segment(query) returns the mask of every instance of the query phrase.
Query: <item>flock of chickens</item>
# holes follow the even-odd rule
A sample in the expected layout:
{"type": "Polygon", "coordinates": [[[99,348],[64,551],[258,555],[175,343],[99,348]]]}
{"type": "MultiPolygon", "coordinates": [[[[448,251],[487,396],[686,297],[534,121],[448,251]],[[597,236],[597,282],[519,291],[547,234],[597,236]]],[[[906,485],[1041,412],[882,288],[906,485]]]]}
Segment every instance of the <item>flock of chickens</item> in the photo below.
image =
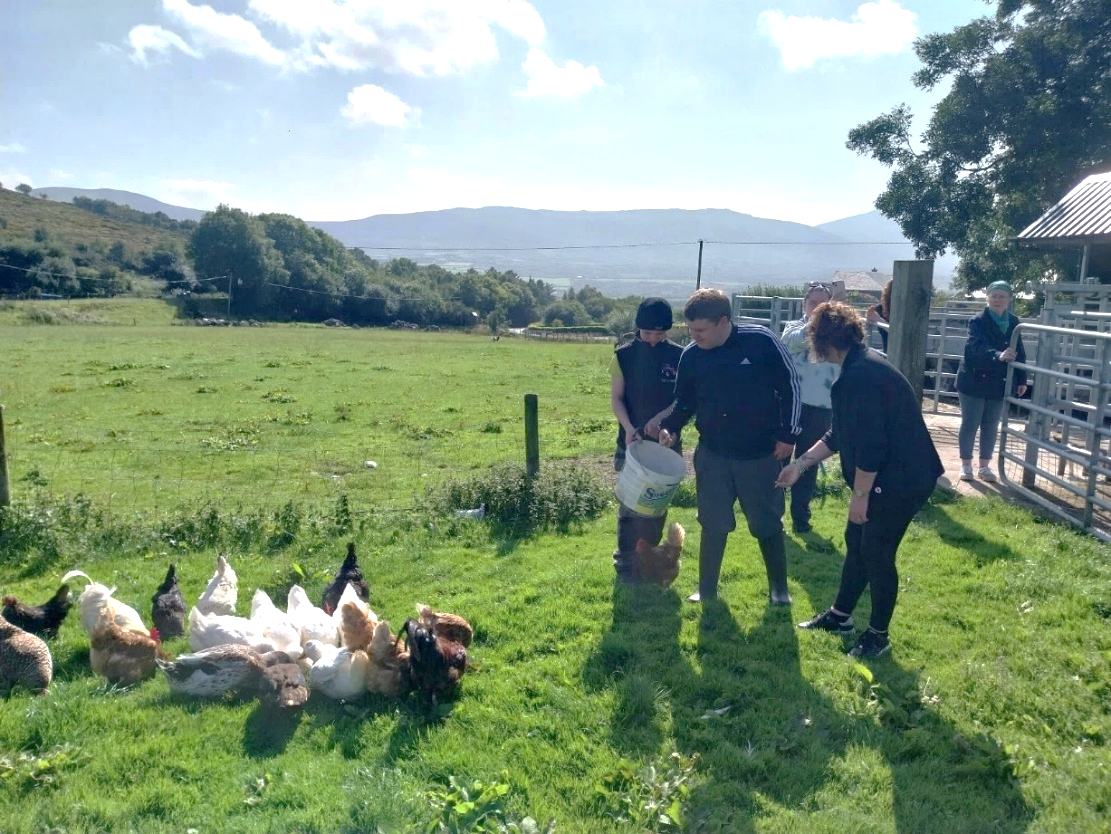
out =
{"type": "Polygon", "coordinates": [[[415,691],[433,703],[454,694],[466,669],[473,629],[464,618],[417,604],[417,617],[408,619],[396,635],[368,606],[369,589],[358,565],[354,543],[349,543],[346,559],[324,592],[321,607],[314,606],[301,586],[294,585],[288,593],[286,612],[282,612],[262,589],[254,591],[249,617],[235,616],[239,580],[223,553],[218,558],[216,571],[188,616],[173,564],[152,598],[152,628],[148,629],[136,611],[113,597],[114,590],[95,582],[80,570],[66,573],[56,594],[41,606],[25,605],[13,596],[4,597],[0,628],[0,693],[5,694],[16,684],[44,693],[52,680],[52,660],[46,640],[54,638],[71,605],[67,582],[80,576],[89,582],[77,599],[81,622],[90,639],[90,665],[93,672],[114,683],[129,685],[162,671],[172,692],[186,697],[217,698],[227,693],[257,694],[263,706],[275,709],[294,709],[306,703],[310,689],[332,699],[348,701],[370,693],[399,697],[415,691]],[[190,652],[171,659],[162,648],[162,640],[185,635],[187,622],[190,652]]]}

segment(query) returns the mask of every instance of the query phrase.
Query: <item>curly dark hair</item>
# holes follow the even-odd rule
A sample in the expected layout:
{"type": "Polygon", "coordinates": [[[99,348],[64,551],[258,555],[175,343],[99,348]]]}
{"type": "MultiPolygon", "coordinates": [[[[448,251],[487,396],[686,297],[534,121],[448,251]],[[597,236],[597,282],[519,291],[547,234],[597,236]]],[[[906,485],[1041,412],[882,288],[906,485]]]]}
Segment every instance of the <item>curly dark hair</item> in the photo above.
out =
{"type": "Polygon", "coordinates": [[[843,302],[831,301],[820,304],[811,314],[807,330],[811,356],[816,361],[826,361],[831,351],[846,352],[864,341],[864,320],[855,308],[843,302]]]}

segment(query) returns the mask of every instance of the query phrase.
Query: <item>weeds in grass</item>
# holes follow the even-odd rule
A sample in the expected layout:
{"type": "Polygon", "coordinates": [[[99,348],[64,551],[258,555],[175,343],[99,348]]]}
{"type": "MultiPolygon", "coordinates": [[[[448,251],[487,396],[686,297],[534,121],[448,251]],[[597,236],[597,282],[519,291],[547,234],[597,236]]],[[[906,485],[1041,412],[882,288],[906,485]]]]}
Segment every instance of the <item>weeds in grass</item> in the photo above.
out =
{"type": "Polygon", "coordinates": [[[609,488],[600,478],[584,468],[570,464],[561,463],[547,465],[540,474],[530,477],[523,468],[513,464],[502,464],[468,478],[450,481],[429,491],[430,506],[442,513],[485,506],[485,517],[497,535],[526,536],[544,530],[568,530],[572,525],[595,519],[603,513],[611,500],[609,488]]]}
{"type": "Polygon", "coordinates": [[[690,785],[700,758],[698,752],[688,758],[675,751],[658,766],[653,764],[638,769],[635,763],[627,759],[618,760],[616,771],[596,789],[608,805],[618,805],[618,811],[612,812],[617,820],[635,825],[638,831],[677,831],[682,829],[682,805],[690,797],[690,785]]]}
{"type": "Polygon", "coordinates": [[[0,780],[16,783],[23,789],[36,788],[56,784],[59,780],[63,771],[77,766],[88,757],[73,745],[61,745],[41,755],[26,751],[10,755],[0,755],[0,780]]]}
{"type": "MultiPolygon", "coordinates": [[[[542,834],[551,834],[555,829],[555,821],[551,820],[542,830],[532,816],[517,820],[509,816],[502,805],[502,801],[510,791],[510,786],[504,782],[483,782],[475,779],[468,787],[452,776],[447,788],[437,788],[427,792],[427,798],[437,813],[425,828],[426,834],[542,834]]],[[[508,773],[503,772],[502,779],[508,779],[508,773]]]]}

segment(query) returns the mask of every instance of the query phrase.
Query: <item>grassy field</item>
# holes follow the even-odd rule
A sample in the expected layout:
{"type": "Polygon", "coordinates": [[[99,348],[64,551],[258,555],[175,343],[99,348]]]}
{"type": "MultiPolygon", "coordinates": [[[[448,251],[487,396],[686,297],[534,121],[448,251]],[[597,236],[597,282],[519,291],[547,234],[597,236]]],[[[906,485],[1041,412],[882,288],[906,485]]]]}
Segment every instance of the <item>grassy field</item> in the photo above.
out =
{"type": "Polygon", "coordinates": [[[814,535],[788,537],[792,610],[768,608],[756,543],[743,531],[730,539],[719,604],[701,609],[680,601],[696,584],[699,530],[690,508],[672,510],[689,532],[683,569],[673,589],[627,588],[612,580],[613,514],[559,533],[500,539],[485,524],[411,509],[429,481],[481,475],[492,461],[521,459],[521,395],[540,394],[542,457],[571,457],[600,478],[611,439],[604,345],[548,344],[467,336],[301,328],[215,329],[152,326],[44,327],[0,325],[0,348],[12,367],[0,376],[19,523],[0,534],[0,590],[39,602],[53,592],[62,571],[79,566],[143,614],[169,560],[178,562],[187,601],[195,601],[212,571],[216,550],[164,532],[161,517],[202,528],[217,510],[223,547],[238,514],[299,504],[305,523],[280,544],[250,528],[228,552],[240,578],[240,610],[256,587],[281,601],[295,580],[317,600],[351,537],[358,543],[375,610],[399,626],[417,600],[460,613],[476,625],[473,661],[457,701],[437,709],[379,698],[339,705],[315,695],[300,716],[270,722],[251,700],[204,704],[174,699],[160,677],[127,689],[107,687],[88,669],[88,640],[73,617],[53,645],[57,681],[44,698],[17,693],[0,703],[0,828],[5,832],[303,832],[530,831],[526,816],[564,832],[1104,832],[1111,809],[1111,548],[995,500],[936,496],[911,528],[900,552],[900,591],[891,656],[865,666],[845,658],[839,638],[798,632],[792,624],[827,605],[836,590],[847,505],[834,493],[815,508],[814,535]],[[346,496],[353,518],[339,519],[335,507],[346,496]]]}
{"type": "MultiPolygon", "coordinates": [[[[607,365],[611,346],[525,343],[470,335],[301,327],[211,328],[150,326],[159,306],[154,302],[129,309],[146,327],[0,327],[0,348],[9,364],[0,381],[0,402],[5,405],[12,482],[39,483],[58,493],[81,491],[116,509],[159,509],[199,501],[275,504],[285,500],[329,501],[344,493],[365,506],[408,506],[426,485],[497,460],[524,460],[523,395],[531,391],[539,395],[542,453],[547,457],[605,456],[615,434],[609,414],[607,365]]],[[[83,314],[127,318],[128,307],[106,303],[83,314]]],[[[11,305],[10,318],[47,305],[11,305]]]]}

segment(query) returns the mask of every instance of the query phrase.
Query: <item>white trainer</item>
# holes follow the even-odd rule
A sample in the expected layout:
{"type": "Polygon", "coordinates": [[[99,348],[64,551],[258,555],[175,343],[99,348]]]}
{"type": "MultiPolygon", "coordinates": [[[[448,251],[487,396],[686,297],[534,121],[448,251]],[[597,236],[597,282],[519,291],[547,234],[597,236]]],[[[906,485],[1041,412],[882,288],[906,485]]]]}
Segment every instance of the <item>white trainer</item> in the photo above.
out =
{"type": "Polygon", "coordinates": [[[981,466],[978,471],[978,476],[982,481],[989,482],[995,482],[998,480],[997,476],[989,466],[981,466]]]}
{"type": "Polygon", "coordinates": [[[973,468],[969,465],[962,465],[960,470],[959,479],[963,481],[970,481],[974,479],[973,468]]]}

